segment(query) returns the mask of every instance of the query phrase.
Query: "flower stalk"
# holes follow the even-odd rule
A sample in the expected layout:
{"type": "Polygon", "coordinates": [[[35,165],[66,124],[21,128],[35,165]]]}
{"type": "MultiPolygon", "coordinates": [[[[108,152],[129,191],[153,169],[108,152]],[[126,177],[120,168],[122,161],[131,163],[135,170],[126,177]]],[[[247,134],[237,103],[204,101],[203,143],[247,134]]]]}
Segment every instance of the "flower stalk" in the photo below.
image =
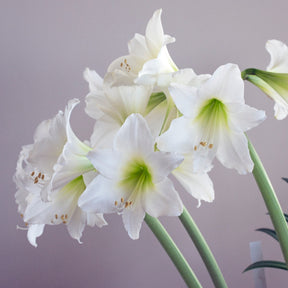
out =
{"type": "Polygon", "coordinates": [[[145,219],[146,223],[159,241],[162,246],[176,267],[183,279],[187,285],[187,287],[194,288],[200,288],[202,287],[196,276],[184,257],[170,236],[162,225],[159,220],[146,214],[145,219]]]}
{"type": "Polygon", "coordinates": [[[264,201],[269,213],[272,222],[279,240],[280,245],[284,259],[285,259],[286,265],[288,265],[288,227],[286,222],[279,202],[271,183],[267,174],[256,151],[250,141],[248,139],[248,143],[251,157],[254,163],[253,175],[255,179],[261,193],[264,201]]]}
{"type": "Polygon", "coordinates": [[[178,217],[192,240],[204,262],[214,284],[215,288],[227,288],[227,285],[220,269],[209,247],[203,236],[193,219],[185,207],[184,206],[183,213],[178,217]]]}

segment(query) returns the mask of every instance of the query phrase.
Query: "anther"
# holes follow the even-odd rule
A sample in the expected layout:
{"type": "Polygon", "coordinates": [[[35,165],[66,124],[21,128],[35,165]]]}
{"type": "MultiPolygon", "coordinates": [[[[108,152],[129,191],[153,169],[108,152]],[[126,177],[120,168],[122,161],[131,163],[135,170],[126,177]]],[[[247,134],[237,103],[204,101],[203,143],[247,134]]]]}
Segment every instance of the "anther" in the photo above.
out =
{"type": "Polygon", "coordinates": [[[65,219],[68,219],[68,215],[66,213],[65,215],[65,219]]]}
{"type": "Polygon", "coordinates": [[[34,170],[31,174],[32,178],[33,177],[35,173],[34,170]]]}
{"type": "Polygon", "coordinates": [[[114,203],[116,207],[118,205],[118,201],[116,201],[114,203]]]}
{"type": "Polygon", "coordinates": [[[40,171],[37,177],[40,178],[41,178],[41,173],[40,171]]]}
{"type": "Polygon", "coordinates": [[[194,146],[194,151],[198,150],[197,149],[197,146],[194,146]]]}
{"type": "Polygon", "coordinates": [[[130,205],[129,204],[127,201],[125,204],[125,208],[126,208],[130,205]]]}
{"type": "Polygon", "coordinates": [[[37,184],[38,182],[38,177],[36,177],[34,181],[34,184],[37,184]]]}
{"type": "Polygon", "coordinates": [[[44,174],[42,174],[41,179],[44,180],[44,174]]]}
{"type": "Polygon", "coordinates": [[[20,217],[23,218],[25,216],[22,214],[20,214],[20,217]]]}
{"type": "Polygon", "coordinates": [[[55,214],[55,219],[58,219],[58,214],[55,214]]]}
{"type": "Polygon", "coordinates": [[[207,144],[207,142],[202,142],[201,140],[200,145],[202,145],[204,148],[207,144]]]}
{"type": "Polygon", "coordinates": [[[211,149],[213,148],[213,144],[209,144],[208,148],[209,146],[209,149],[211,149]]]}
{"type": "Polygon", "coordinates": [[[61,223],[65,224],[68,222],[64,221],[61,223]]]}
{"type": "Polygon", "coordinates": [[[124,203],[124,198],[121,198],[121,203],[124,203]]]}

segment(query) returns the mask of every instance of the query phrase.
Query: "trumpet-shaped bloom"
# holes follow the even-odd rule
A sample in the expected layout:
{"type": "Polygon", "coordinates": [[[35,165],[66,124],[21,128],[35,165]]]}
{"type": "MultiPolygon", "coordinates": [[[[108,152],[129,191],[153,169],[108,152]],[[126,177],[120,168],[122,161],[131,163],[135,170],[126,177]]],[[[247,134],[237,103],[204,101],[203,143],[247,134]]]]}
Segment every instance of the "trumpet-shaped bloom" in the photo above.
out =
{"type": "Polygon", "coordinates": [[[195,155],[202,155],[206,153],[206,157],[212,161],[215,156],[222,164],[228,168],[235,168],[241,174],[253,171],[253,163],[250,157],[248,147],[248,143],[244,132],[256,126],[265,119],[265,112],[257,110],[245,104],[244,99],[244,86],[238,66],[232,64],[228,64],[218,68],[208,81],[197,89],[195,87],[174,85],[170,90],[171,95],[177,107],[183,115],[183,116],[172,121],[169,130],[160,136],[157,141],[159,149],[163,151],[173,151],[181,153],[190,153],[194,151],[195,155]]]}
{"type": "Polygon", "coordinates": [[[74,238],[80,241],[83,229],[86,224],[93,226],[96,224],[100,227],[106,223],[102,215],[93,214],[89,214],[83,211],[78,207],[77,202],[79,197],[84,191],[89,180],[85,175],[89,173],[95,173],[94,168],[86,156],[91,148],[83,143],[76,137],[71,128],[69,122],[71,113],[73,109],[79,101],[75,99],[70,101],[64,113],[61,111],[52,119],[44,121],[37,127],[34,137],[34,144],[28,145],[23,147],[18,160],[16,169],[16,173],[14,178],[17,186],[16,199],[18,206],[18,210],[27,226],[28,230],[27,236],[29,241],[32,245],[37,246],[36,242],[36,238],[42,234],[46,224],[58,224],[62,223],[66,224],[69,234],[74,238]]]}
{"type": "Polygon", "coordinates": [[[166,45],[175,41],[173,37],[164,34],[161,19],[162,10],[160,9],[155,11],[152,17],[147,24],[145,36],[136,33],[133,39],[128,43],[129,55],[118,58],[108,67],[108,72],[115,74],[123,80],[125,77],[128,82],[130,78],[131,84],[136,78],[139,85],[143,80],[146,84],[148,83],[154,85],[157,80],[157,75],[164,75],[178,70],[175,64],[169,54],[166,45]]]}
{"type": "Polygon", "coordinates": [[[274,112],[276,119],[281,120],[285,118],[288,114],[288,47],[283,43],[277,40],[271,40],[266,42],[266,48],[270,55],[271,59],[266,71],[255,69],[247,69],[244,71],[242,73],[243,78],[249,81],[261,89],[265,93],[275,101],[274,112]]]}
{"type": "Polygon", "coordinates": [[[123,221],[125,228],[132,239],[138,239],[142,223],[146,213],[154,217],[165,215],[168,216],[177,216],[181,214],[183,207],[178,194],[174,188],[172,183],[167,176],[182,162],[183,158],[170,153],[154,152],[154,140],[144,118],[139,114],[133,114],[128,117],[123,125],[117,133],[114,140],[113,149],[109,150],[99,150],[90,152],[88,156],[100,175],[95,178],[80,197],[78,202],[80,207],[88,212],[105,213],[110,213],[117,212],[122,214],[123,221]]]}

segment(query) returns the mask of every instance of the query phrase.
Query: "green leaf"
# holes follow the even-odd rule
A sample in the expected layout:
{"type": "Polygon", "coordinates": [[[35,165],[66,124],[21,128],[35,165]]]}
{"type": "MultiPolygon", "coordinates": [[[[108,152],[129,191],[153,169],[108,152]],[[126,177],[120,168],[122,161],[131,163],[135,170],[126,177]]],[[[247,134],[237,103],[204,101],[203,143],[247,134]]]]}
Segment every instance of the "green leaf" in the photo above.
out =
{"type": "Polygon", "coordinates": [[[274,238],[275,240],[279,241],[279,240],[275,231],[271,229],[267,228],[260,228],[255,230],[258,231],[265,233],[270,236],[274,238]]]}
{"type": "Polygon", "coordinates": [[[262,260],[264,261],[259,261],[252,264],[247,267],[243,272],[243,273],[248,271],[251,270],[259,268],[274,268],[279,269],[288,270],[286,264],[286,263],[278,261],[268,260],[262,260]]]}
{"type": "Polygon", "coordinates": [[[149,100],[146,110],[146,112],[147,114],[151,112],[154,108],[165,100],[166,100],[166,96],[163,92],[160,92],[156,93],[152,93],[149,100]]]}

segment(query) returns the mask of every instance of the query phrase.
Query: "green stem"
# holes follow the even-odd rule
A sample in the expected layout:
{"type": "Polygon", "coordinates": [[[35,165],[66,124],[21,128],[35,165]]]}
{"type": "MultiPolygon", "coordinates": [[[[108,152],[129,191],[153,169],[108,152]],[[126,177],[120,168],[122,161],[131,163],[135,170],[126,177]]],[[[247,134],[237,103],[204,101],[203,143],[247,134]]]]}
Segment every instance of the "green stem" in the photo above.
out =
{"type": "Polygon", "coordinates": [[[145,219],[146,223],[159,241],[164,249],[171,259],[181,275],[188,287],[192,288],[200,288],[202,287],[194,273],[184,257],[170,236],[162,225],[159,220],[146,214],[145,219]]]}
{"type": "Polygon", "coordinates": [[[287,224],[280,205],[274,190],[266,172],[257,153],[254,148],[250,141],[248,139],[248,143],[251,157],[254,163],[253,175],[260,190],[274,227],[279,240],[280,245],[286,263],[288,266],[288,229],[287,224]]]}
{"type": "Polygon", "coordinates": [[[205,264],[213,282],[216,288],[222,288],[227,287],[227,285],[220,269],[208,245],[196,224],[189,213],[184,206],[183,213],[179,217],[179,218],[186,230],[196,247],[202,259],[205,264]]]}

